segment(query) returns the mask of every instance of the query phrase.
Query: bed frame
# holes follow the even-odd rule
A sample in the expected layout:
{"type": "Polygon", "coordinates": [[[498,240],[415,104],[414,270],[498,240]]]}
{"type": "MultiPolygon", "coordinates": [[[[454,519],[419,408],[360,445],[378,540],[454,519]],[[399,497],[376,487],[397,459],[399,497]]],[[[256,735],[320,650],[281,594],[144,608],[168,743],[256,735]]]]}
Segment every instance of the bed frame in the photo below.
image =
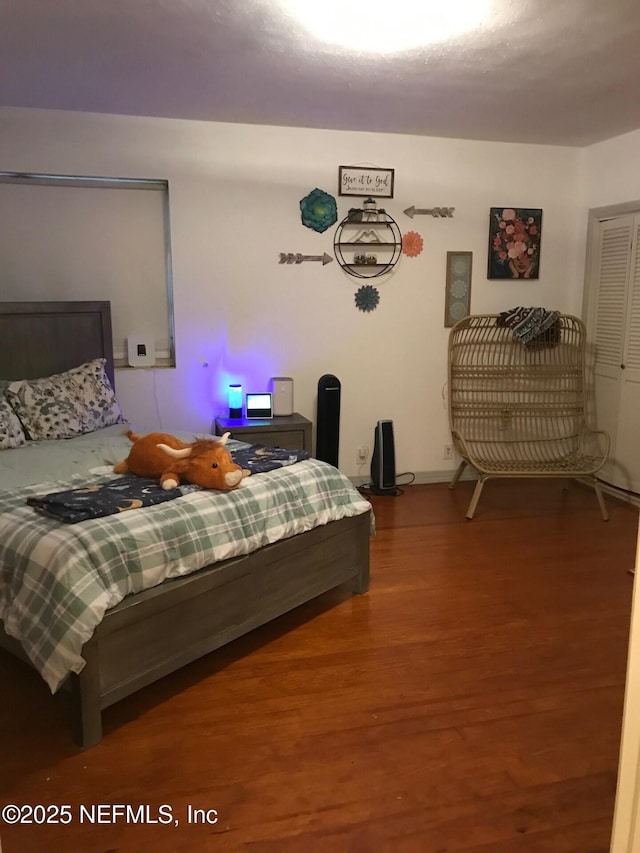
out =
{"type": "MultiPolygon", "coordinates": [[[[369,581],[370,512],[355,517],[339,520],[271,545],[249,555],[220,562],[181,579],[171,579],[147,591],[129,596],[108,612],[82,651],[86,664],[81,673],[69,677],[77,741],[85,749],[102,741],[102,710],[143,687],[335,587],[349,581],[354,594],[367,592],[369,581]]],[[[106,357],[109,375],[113,379],[110,302],[0,302],[0,375],[1,379],[37,378],[66,370],[93,358],[106,357]]],[[[3,631],[0,622],[0,647],[25,660],[21,645],[3,631]]]]}

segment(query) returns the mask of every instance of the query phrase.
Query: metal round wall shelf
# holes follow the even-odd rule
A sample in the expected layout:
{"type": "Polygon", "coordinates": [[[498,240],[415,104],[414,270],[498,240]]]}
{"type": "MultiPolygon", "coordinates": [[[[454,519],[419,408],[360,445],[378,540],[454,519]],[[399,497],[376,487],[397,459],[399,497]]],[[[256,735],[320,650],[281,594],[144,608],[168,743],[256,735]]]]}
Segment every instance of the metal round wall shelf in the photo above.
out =
{"type": "Polygon", "coordinates": [[[334,235],[334,251],[336,259],[345,272],[355,277],[367,279],[376,278],[390,272],[400,259],[402,247],[402,238],[399,227],[393,218],[383,210],[365,209],[351,209],[345,218],[339,224],[334,235]]]}

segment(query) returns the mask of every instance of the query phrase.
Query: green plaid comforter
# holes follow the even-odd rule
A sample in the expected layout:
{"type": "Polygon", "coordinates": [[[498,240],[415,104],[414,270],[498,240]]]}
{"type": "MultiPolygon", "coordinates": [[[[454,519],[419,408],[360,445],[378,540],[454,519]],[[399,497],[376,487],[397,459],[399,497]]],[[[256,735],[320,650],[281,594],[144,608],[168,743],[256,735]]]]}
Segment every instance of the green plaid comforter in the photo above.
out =
{"type": "MultiPolygon", "coordinates": [[[[17,639],[54,693],[70,672],[80,672],[85,665],[80,652],[107,610],[119,603],[125,596],[155,586],[168,578],[184,575],[218,561],[249,553],[271,543],[335,520],[368,512],[372,507],[342,474],[332,466],[312,459],[270,472],[249,477],[233,492],[195,491],[163,504],[69,525],[44,517],[25,504],[27,497],[67,486],[79,486],[79,478],[67,483],[46,484],[0,493],[0,618],[7,633],[17,639]]],[[[108,477],[83,477],[81,483],[105,482],[108,477]]]]}

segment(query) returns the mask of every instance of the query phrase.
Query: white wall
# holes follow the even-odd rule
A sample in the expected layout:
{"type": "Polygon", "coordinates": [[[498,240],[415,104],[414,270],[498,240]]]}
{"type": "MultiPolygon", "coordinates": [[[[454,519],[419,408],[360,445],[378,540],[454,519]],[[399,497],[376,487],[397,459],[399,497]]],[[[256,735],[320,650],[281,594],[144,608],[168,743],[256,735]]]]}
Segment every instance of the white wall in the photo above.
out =
{"type": "Polygon", "coordinates": [[[587,207],[590,208],[632,201],[640,199],[640,129],[589,147],[585,151],[585,166],[584,191],[587,207]]]}
{"type": "Polygon", "coordinates": [[[447,330],[444,326],[444,282],[447,250],[473,251],[472,312],[496,312],[520,305],[538,305],[578,314],[581,307],[585,217],[582,152],[567,148],[474,142],[382,134],[340,132],[9,109],[0,109],[0,166],[1,170],[168,179],[170,188],[177,359],[176,370],[118,370],[116,390],[127,415],[139,428],[209,430],[215,411],[225,410],[222,390],[227,381],[243,381],[246,390],[264,390],[271,375],[292,375],[296,409],[314,421],[317,381],[322,374],[335,373],[342,382],[340,466],[347,475],[368,475],[356,465],[355,447],[372,444],[375,422],[382,417],[394,419],[397,472],[438,472],[456,465],[442,460],[443,444],[450,442],[445,402],[447,330]],[[375,281],[381,297],[378,309],[366,315],[355,308],[354,295],[361,281],[345,274],[337,264],[279,265],[279,252],[332,253],[333,227],[321,235],[301,225],[298,201],[316,186],[336,196],[340,219],[358,200],[338,197],[338,165],[373,165],[395,169],[395,197],[383,203],[404,232],[416,229],[424,238],[424,252],[416,258],[403,257],[391,276],[375,281]],[[489,207],[502,206],[543,208],[541,275],[538,281],[489,281],[486,277],[489,207]],[[455,206],[454,219],[410,218],[402,213],[408,207],[455,206]]]}

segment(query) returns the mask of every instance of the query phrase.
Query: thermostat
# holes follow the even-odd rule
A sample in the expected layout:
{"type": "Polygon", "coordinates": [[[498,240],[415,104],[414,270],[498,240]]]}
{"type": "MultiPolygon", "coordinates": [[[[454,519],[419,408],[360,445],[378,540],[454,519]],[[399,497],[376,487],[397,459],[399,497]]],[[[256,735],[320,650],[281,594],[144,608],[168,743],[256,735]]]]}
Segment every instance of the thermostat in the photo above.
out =
{"type": "Polygon", "coordinates": [[[142,336],[131,336],[127,338],[128,358],[128,362],[131,367],[149,367],[154,366],[156,362],[155,347],[153,342],[147,338],[142,336]]]}

